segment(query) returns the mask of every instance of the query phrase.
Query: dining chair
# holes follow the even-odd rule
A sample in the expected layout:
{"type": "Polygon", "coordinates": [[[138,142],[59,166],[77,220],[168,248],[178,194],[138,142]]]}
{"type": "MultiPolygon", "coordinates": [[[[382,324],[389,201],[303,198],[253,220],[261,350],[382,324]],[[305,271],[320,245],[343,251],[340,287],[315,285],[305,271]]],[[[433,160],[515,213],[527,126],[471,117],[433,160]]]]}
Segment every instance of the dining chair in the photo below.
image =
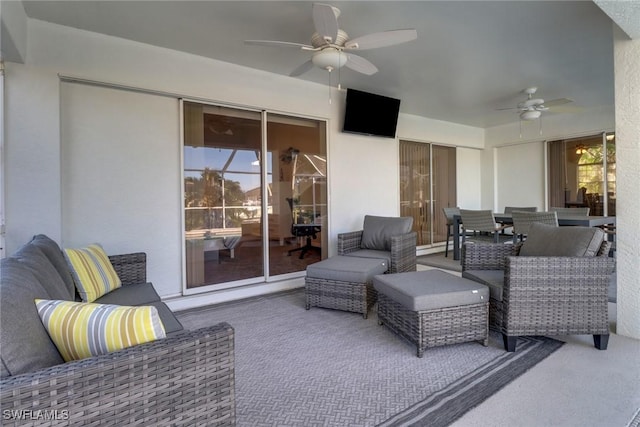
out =
{"type": "Polygon", "coordinates": [[[542,223],[558,227],[558,220],[556,211],[546,212],[541,212],[519,211],[517,210],[512,212],[513,228],[513,244],[517,243],[518,238],[522,241],[524,241],[527,234],[532,223],[542,223]]]}
{"type": "Polygon", "coordinates": [[[454,217],[456,215],[460,215],[460,207],[442,207],[446,219],[447,233],[446,240],[445,253],[445,257],[449,256],[448,255],[448,249],[449,241],[453,233],[454,222],[455,224],[454,217]]]}
{"type": "MultiPolygon", "coordinates": [[[[509,214],[516,210],[520,211],[531,212],[537,212],[537,207],[525,207],[509,206],[505,206],[504,211],[505,214],[509,214]]],[[[502,232],[503,236],[505,234],[504,229],[502,232]]],[[[499,222],[504,225],[505,223],[503,222],[499,222]]]]}
{"type": "Polygon", "coordinates": [[[511,213],[514,211],[536,212],[537,212],[537,207],[522,207],[506,206],[504,209],[504,213],[511,213]]]}
{"type": "Polygon", "coordinates": [[[499,233],[506,228],[511,228],[512,224],[504,224],[498,225],[491,210],[473,210],[461,209],[460,214],[462,222],[462,242],[464,246],[468,232],[474,232],[472,239],[487,240],[484,236],[475,234],[478,232],[483,233],[488,233],[492,236],[495,243],[499,242],[499,233]]]}
{"type": "Polygon", "coordinates": [[[557,213],[558,217],[575,216],[588,216],[590,211],[590,207],[574,207],[570,208],[564,207],[550,207],[550,211],[553,211],[557,213]]]}

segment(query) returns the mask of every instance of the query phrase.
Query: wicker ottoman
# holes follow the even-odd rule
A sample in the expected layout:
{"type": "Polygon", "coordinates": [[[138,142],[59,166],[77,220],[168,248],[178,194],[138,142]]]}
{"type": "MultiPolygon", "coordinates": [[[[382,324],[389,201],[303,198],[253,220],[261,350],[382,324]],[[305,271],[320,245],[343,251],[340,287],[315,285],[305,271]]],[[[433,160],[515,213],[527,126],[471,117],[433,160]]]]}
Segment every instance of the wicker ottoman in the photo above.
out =
{"type": "Polygon", "coordinates": [[[386,260],[371,258],[362,258],[346,256],[336,256],[307,266],[305,283],[306,305],[307,311],[311,307],[320,307],[360,313],[366,320],[369,308],[376,302],[376,293],[372,285],[373,276],[384,273],[389,268],[386,260]]]}
{"type": "Polygon", "coordinates": [[[378,324],[384,324],[395,333],[407,339],[417,346],[417,356],[422,358],[425,348],[470,341],[481,341],[484,346],[488,345],[488,317],[489,291],[487,286],[438,270],[421,271],[375,276],[373,280],[374,286],[378,293],[378,324]]]}

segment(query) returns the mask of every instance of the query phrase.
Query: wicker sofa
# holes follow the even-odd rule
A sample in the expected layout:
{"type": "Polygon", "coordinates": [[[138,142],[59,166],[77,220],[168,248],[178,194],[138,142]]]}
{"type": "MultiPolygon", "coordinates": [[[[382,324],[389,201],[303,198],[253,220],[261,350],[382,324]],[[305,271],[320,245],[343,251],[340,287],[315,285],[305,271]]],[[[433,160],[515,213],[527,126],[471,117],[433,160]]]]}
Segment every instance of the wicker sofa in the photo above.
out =
{"type": "Polygon", "coordinates": [[[122,287],[101,298],[100,303],[155,306],[167,333],[165,338],[102,355],[65,363],[45,330],[35,308],[34,299],[76,299],[72,280],[59,246],[46,236],[39,235],[11,256],[1,261],[0,351],[1,355],[0,401],[2,408],[1,425],[134,425],[235,425],[234,329],[225,323],[194,331],[184,331],[180,323],[160,299],[150,283],[146,283],[146,257],[144,253],[110,256],[110,260],[122,282],[122,287]]]}
{"type": "Polygon", "coordinates": [[[462,256],[462,277],[482,283],[490,287],[490,325],[502,333],[506,351],[515,351],[517,336],[593,334],[595,347],[602,350],[607,348],[609,334],[608,311],[608,289],[614,267],[614,260],[608,257],[610,242],[604,240],[604,233],[601,229],[585,227],[556,227],[535,222],[530,226],[527,241],[516,244],[464,244],[462,256]]]}

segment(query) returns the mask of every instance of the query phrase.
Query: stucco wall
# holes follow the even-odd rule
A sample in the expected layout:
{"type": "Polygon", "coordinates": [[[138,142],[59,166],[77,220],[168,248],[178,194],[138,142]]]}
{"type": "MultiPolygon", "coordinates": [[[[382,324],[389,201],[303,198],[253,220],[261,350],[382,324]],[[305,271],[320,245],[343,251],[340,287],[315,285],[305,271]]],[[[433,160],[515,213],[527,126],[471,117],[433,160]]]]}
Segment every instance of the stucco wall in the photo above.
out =
{"type": "Polygon", "coordinates": [[[615,63],[616,130],[617,184],[617,268],[618,299],[617,308],[617,330],[619,334],[640,339],[640,238],[640,200],[638,196],[640,185],[640,40],[630,40],[619,29],[615,29],[614,59],[615,63]]]}

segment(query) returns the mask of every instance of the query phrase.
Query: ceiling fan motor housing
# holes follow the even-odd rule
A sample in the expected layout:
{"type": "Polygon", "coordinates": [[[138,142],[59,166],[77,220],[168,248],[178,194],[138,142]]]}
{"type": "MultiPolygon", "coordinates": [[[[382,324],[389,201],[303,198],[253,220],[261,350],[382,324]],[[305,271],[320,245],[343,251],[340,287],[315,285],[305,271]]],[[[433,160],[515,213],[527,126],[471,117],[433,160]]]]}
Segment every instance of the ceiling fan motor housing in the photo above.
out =
{"type": "MultiPolygon", "coordinates": [[[[313,47],[318,48],[327,45],[327,41],[321,35],[316,32],[314,32],[311,38],[311,43],[313,47]]],[[[331,42],[333,44],[337,46],[344,46],[344,44],[348,39],[348,35],[344,30],[339,29],[335,40],[331,42]]]]}

